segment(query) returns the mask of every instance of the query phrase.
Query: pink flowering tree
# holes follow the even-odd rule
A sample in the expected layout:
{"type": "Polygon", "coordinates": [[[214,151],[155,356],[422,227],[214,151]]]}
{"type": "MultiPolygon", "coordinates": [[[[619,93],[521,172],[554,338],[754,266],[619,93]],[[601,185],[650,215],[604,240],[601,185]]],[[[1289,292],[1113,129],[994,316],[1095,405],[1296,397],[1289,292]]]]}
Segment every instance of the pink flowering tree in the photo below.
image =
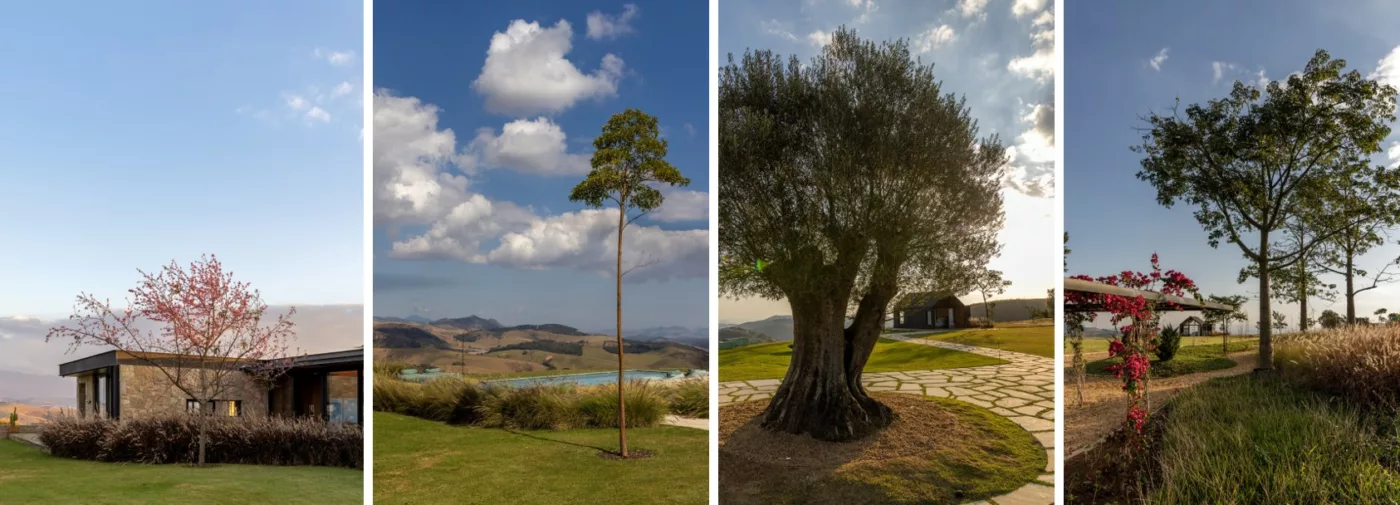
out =
{"type": "MultiPolygon", "coordinates": [[[[1159,308],[1180,309],[1175,303],[1163,300],[1149,300],[1140,295],[1132,297],[1078,292],[1066,292],[1065,299],[1066,306],[1093,307],[1097,312],[1082,312],[1075,322],[1079,324],[1095,320],[1098,311],[1110,314],[1110,321],[1122,334],[1110,343],[1109,355],[1122,360],[1106,369],[1123,382],[1123,390],[1128,394],[1129,402],[1125,423],[1131,435],[1140,435],[1148,417],[1147,388],[1150,366],[1148,354],[1152,349],[1159,330],[1159,308]]],[[[1073,278],[1133,289],[1182,297],[1190,295],[1200,301],[1201,297],[1193,280],[1174,270],[1161,271],[1158,256],[1154,253],[1151,259],[1151,272],[1122,271],[1119,275],[1094,278],[1086,275],[1077,275],[1073,278]]]]}
{"type": "Polygon", "coordinates": [[[130,290],[124,307],[114,306],[111,300],[84,293],[78,296],[69,324],[51,329],[46,338],[69,341],[70,352],[88,344],[118,350],[156,370],[170,385],[198,404],[198,464],[205,464],[208,419],[215,414],[214,403],[250,389],[265,389],[290,367],[289,345],[294,338],[292,318],[294,308],[272,319],[258,292],[244,282],[237,282],[214,256],[205,256],[185,268],[174,261],[157,273],[141,272],[142,279],[136,288],[130,290]],[[272,320],[264,325],[264,317],[272,320]]]}

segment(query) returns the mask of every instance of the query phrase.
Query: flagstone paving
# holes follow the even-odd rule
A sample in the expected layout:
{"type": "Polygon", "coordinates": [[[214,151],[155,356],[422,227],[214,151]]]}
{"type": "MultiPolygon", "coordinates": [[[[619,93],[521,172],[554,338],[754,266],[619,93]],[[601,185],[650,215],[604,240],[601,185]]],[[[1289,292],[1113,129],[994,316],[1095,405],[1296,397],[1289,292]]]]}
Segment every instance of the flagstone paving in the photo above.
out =
{"type": "MultiPolygon", "coordinates": [[[[920,334],[883,335],[883,337],[915,344],[939,347],[998,358],[1009,362],[999,365],[953,369],[871,373],[863,374],[862,383],[869,392],[890,392],[952,398],[985,408],[1014,422],[1033,435],[1037,442],[1046,450],[1047,464],[1041,475],[1034,481],[1008,494],[975,503],[1002,505],[1038,505],[1054,503],[1054,463],[1055,459],[1054,434],[1054,359],[1014,352],[918,338],[920,334]]],[[[777,379],[721,382],[719,386],[719,405],[772,398],[781,381],[777,379]]]]}

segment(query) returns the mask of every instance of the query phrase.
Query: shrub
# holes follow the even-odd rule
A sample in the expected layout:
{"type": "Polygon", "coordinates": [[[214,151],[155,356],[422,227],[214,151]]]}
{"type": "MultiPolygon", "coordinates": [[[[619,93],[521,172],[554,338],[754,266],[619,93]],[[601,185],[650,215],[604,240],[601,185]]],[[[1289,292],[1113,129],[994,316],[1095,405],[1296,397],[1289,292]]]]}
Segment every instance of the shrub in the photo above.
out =
{"type": "Polygon", "coordinates": [[[1169,362],[1175,357],[1180,346],[1181,340],[1178,330],[1170,325],[1160,330],[1154,352],[1160,362],[1169,362]]]}
{"type": "Polygon", "coordinates": [[[670,411],[675,414],[688,417],[708,418],[709,410],[709,385],[707,381],[699,380],[687,380],[667,391],[667,400],[670,411]]]}
{"type": "MultiPolygon", "coordinates": [[[[363,461],[363,435],[358,425],[326,422],[310,419],[286,419],[265,417],[243,418],[215,418],[204,419],[207,434],[206,461],[210,463],[274,465],[304,465],[361,468],[363,461]]],[[[55,456],[110,462],[155,463],[192,463],[198,460],[199,418],[187,414],[128,420],[113,421],[64,417],[45,425],[40,434],[41,439],[55,456]]]]}
{"type": "Polygon", "coordinates": [[[481,424],[493,427],[533,430],[538,429],[566,429],[578,424],[577,413],[571,400],[575,389],[570,385],[534,385],[520,388],[491,388],[484,397],[481,408],[481,424]]]}
{"type": "Polygon", "coordinates": [[[411,365],[403,362],[397,362],[392,361],[382,363],[378,362],[374,363],[374,373],[377,375],[383,374],[384,375],[393,376],[397,375],[406,369],[411,368],[411,365]]]}
{"type": "Polygon", "coordinates": [[[416,398],[420,401],[415,407],[417,417],[454,424],[475,424],[481,420],[480,408],[484,396],[477,383],[464,379],[453,377],[444,377],[431,380],[421,385],[421,394],[416,398]]]}
{"type": "Polygon", "coordinates": [[[416,409],[418,405],[422,403],[422,396],[421,385],[400,380],[386,374],[376,374],[373,381],[373,409],[377,411],[397,413],[407,415],[417,416],[416,409]]]}
{"type": "Polygon", "coordinates": [[[488,352],[494,352],[516,350],[537,350],[552,353],[579,356],[583,354],[583,344],[575,342],[567,342],[544,340],[539,340],[535,341],[526,341],[493,348],[488,352]]]}
{"type": "Polygon", "coordinates": [[[64,416],[51,420],[42,426],[39,436],[42,443],[49,448],[52,455],[60,457],[79,459],[94,459],[102,446],[102,439],[115,422],[109,420],[92,418],[80,418],[73,416],[64,416]]]}
{"type": "MultiPolygon", "coordinates": [[[[667,401],[661,390],[645,381],[630,381],[624,389],[626,405],[626,418],[628,427],[651,427],[660,424],[668,412],[667,401]]],[[[619,427],[618,412],[618,393],[616,384],[590,388],[582,393],[574,405],[582,423],[588,427],[613,428],[619,427]]]]}

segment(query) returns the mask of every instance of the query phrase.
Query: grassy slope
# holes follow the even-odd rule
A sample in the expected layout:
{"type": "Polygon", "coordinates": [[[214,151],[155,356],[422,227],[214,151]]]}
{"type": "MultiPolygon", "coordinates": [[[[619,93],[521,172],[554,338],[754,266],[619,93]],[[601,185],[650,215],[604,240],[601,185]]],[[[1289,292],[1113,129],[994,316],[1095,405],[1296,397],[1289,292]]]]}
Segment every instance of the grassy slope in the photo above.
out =
{"type": "MultiPolygon", "coordinates": [[[[1006,361],[979,355],[924,345],[900,342],[882,338],[877,343],[864,372],[881,372],[959,368],[1001,364],[1006,361]]],[[[791,351],[787,342],[747,346],[719,351],[719,380],[724,381],[766,379],[779,379],[784,376],[791,358],[791,351]]]]}
{"type": "MultiPolygon", "coordinates": [[[[1198,345],[1180,348],[1172,360],[1164,363],[1157,360],[1154,355],[1151,359],[1151,377],[1163,378],[1226,369],[1235,366],[1236,362],[1225,356],[1216,340],[1215,345],[1198,345]]],[[[1092,375],[1112,375],[1105,368],[1110,365],[1120,362],[1120,358],[1108,358],[1087,363],[1085,372],[1092,375]]],[[[1242,341],[1229,343],[1230,353],[1246,351],[1255,347],[1255,341],[1242,341]]]]}
{"type": "Polygon", "coordinates": [[[1391,503],[1400,493],[1400,475],[1395,468],[1386,468],[1382,454],[1388,450],[1392,459],[1400,452],[1393,434],[1387,448],[1356,412],[1340,405],[1327,396],[1301,391],[1282,382],[1243,376],[1213,380],[1180,394],[1172,401],[1159,460],[1164,471],[1162,488],[1154,490],[1149,501],[1159,503],[1391,503]]]}
{"type": "Polygon", "coordinates": [[[930,335],[923,338],[972,346],[992,348],[1053,358],[1055,354],[1054,325],[1047,326],[1011,326],[988,330],[980,329],[969,329],[930,335]]]}
{"type": "Polygon", "coordinates": [[[628,430],[629,449],[646,449],[657,454],[650,459],[626,461],[606,460],[598,457],[598,448],[616,450],[617,431],[609,429],[580,429],[557,432],[542,431],[517,433],[503,430],[453,426],[395,414],[375,413],[375,503],[560,504],[705,504],[708,494],[708,432],[670,426],[628,430]]]}
{"type": "Polygon", "coordinates": [[[114,504],[174,504],[197,503],[238,504],[259,503],[298,504],[330,504],[361,503],[363,494],[363,471],[350,469],[314,467],[285,467],[242,465],[217,465],[206,468],[195,468],[182,465],[152,465],[104,463],[57,458],[14,441],[0,439],[0,502],[12,504],[89,503],[114,504]]]}

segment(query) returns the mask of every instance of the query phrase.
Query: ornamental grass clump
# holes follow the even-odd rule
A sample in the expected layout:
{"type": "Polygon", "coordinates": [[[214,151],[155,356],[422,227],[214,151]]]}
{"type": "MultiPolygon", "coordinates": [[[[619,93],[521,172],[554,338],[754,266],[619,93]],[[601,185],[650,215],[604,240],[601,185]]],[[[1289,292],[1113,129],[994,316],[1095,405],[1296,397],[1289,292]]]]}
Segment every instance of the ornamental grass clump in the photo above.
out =
{"type": "MultiPolygon", "coordinates": [[[[668,404],[662,390],[646,381],[629,381],[624,388],[627,427],[651,427],[660,424],[668,413],[668,404]]],[[[618,395],[616,383],[604,386],[591,387],[581,391],[574,404],[580,420],[584,426],[600,428],[615,428],[619,426],[618,413],[618,395]]]]}
{"type": "Polygon", "coordinates": [[[1352,326],[1333,330],[1294,335],[1281,339],[1275,354],[1275,365],[1284,377],[1309,388],[1344,397],[1352,404],[1365,409],[1378,409],[1390,413],[1400,412],[1400,326],[1352,326]]]}

